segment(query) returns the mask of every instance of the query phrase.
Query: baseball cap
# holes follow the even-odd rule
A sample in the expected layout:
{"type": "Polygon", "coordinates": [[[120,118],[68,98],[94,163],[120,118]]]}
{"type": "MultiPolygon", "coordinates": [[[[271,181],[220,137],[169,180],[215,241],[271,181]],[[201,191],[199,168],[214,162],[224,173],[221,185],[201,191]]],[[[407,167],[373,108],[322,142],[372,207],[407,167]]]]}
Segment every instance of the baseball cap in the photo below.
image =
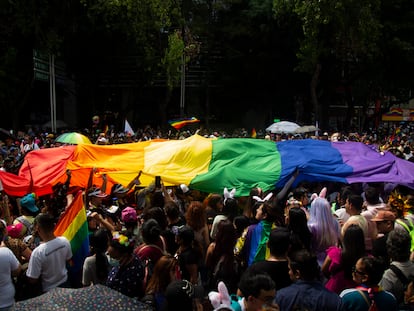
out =
{"type": "Polygon", "coordinates": [[[136,222],[137,220],[137,214],[135,209],[131,207],[126,207],[123,211],[122,209],[121,217],[123,222],[125,223],[136,222]]]}
{"type": "Polygon", "coordinates": [[[14,225],[11,225],[7,226],[8,235],[13,238],[21,238],[21,236],[23,228],[23,224],[22,223],[18,223],[14,225]]]}
{"type": "Polygon", "coordinates": [[[379,211],[375,217],[370,220],[378,222],[385,221],[394,221],[396,218],[395,214],[390,211],[379,211]]]}
{"type": "Polygon", "coordinates": [[[190,191],[189,187],[185,184],[181,184],[180,187],[182,191],[184,194],[190,191]]]}
{"type": "Polygon", "coordinates": [[[21,207],[27,210],[32,213],[36,213],[39,212],[39,208],[35,205],[35,195],[34,193],[30,193],[21,198],[20,203],[21,207]]]}

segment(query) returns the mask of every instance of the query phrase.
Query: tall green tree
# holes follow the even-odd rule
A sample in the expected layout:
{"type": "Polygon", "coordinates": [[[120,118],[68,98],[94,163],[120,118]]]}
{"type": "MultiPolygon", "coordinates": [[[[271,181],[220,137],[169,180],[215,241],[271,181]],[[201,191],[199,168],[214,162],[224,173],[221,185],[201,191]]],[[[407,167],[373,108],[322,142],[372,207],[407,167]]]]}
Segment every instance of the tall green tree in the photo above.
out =
{"type": "MultiPolygon", "coordinates": [[[[299,40],[300,44],[296,54],[299,60],[297,70],[308,73],[310,77],[310,94],[316,121],[321,119],[320,89],[321,77],[325,76],[325,80],[342,81],[348,93],[345,97],[349,106],[348,122],[353,110],[352,94],[349,93],[356,73],[351,71],[378,53],[378,42],[381,28],[380,13],[381,4],[380,0],[341,0],[337,1],[323,0],[295,0],[291,1],[279,0],[274,0],[274,10],[276,20],[287,14],[296,16],[301,23],[303,32],[299,40]],[[325,71],[328,75],[322,75],[325,71]]],[[[325,89],[324,92],[332,92],[332,89],[325,89]]]]}

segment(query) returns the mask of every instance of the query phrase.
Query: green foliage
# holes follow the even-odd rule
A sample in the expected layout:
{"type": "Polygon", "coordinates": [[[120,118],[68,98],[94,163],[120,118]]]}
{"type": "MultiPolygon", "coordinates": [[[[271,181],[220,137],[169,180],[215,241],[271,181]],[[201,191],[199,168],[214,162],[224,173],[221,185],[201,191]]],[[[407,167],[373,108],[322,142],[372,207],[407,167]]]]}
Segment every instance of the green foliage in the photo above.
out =
{"type": "Polygon", "coordinates": [[[313,72],[317,63],[321,63],[326,58],[334,56],[340,61],[351,58],[354,60],[372,56],[377,53],[378,39],[380,35],[381,25],[379,17],[380,4],[380,0],[341,0],[337,1],[325,0],[297,0],[293,1],[275,0],[273,7],[276,19],[280,18],[287,14],[295,14],[302,24],[303,37],[300,41],[300,46],[297,56],[300,61],[298,68],[301,71],[311,73],[313,72]]]}
{"type": "Polygon", "coordinates": [[[180,12],[175,1],[169,0],[141,0],[137,1],[131,0],[80,0],[85,8],[93,30],[96,31],[108,32],[125,36],[125,40],[135,47],[137,53],[142,56],[145,70],[151,71],[156,69],[160,64],[163,46],[161,42],[164,31],[177,24],[180,12]]]}
{"type": "Polygon", "coordinates": [[[179,31],[176,31],[168,36],[168,47],[166,51],[162,60],[162,66],[165,70],[167,83],[167,87],[171,90],[177,85],[180,80],[181,74],[182,63],[182,59],[184,51],[184,43],[181,35],[179,31]]]}

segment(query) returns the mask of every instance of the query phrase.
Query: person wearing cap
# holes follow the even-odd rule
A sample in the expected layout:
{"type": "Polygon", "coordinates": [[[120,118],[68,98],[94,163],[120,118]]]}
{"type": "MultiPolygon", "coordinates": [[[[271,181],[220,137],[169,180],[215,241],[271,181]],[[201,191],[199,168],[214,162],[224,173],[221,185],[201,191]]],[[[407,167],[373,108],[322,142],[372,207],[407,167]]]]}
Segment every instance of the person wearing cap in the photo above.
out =
{"type": "Polygon", "coordinates": [[[388,268],[390,260],[387,250],[386,246],[386,242],[389,234],[394,228],[395,221],[396,217],[394,213],[390,211],[379,211],[375,217],[370,220],[376,225],[379,236],[373,242],[373,246],[372,253],[375,257],[383,259],[386,268],[388,268]]]}
{"type": "Polygon", "coordinates": [[[142,236],[140,229],[139,223],[138,222],[142,219],[138,219],[138,215],[136,210],[132,207],[127,206],[129,207],[124,208],[121,213],[121,218],[123,225],[123,230],[125,230],[134,240],[136,245],[140,245],[143,241],[142,236]]]}
{"type": "Polygon", "coordinates": [[[377,227],[374,222],[371,221],[377,214],[380,211],[384,211],[389,210],[388,206],[382,202],[379,191],[376,187],[368,186],[365,190],[362,196],[365,200],[363,205],[366,209],[360,213],[367,219],[368,227],[368,236],[364,237],[370,241],[372,246],[374,241],[378,234],[377,227]]]}
{"type": "Polygon", "coordinates": [[[8,225],[4,233],[4,237],[3,240],[6,246],[11,250],[22,265],[27,264],[30,258],[32,251],[28,246],[21,238],[21,232],[24,224],[19,223],[16,225],[8,225]]]}
{"type": "Polygon", "coordinates": [[[72,258],[72,251],[69,241],[63,236],[56,237],[54,233],[55,226],[55,222],[52,216],[48,214],[39,214],[35,219],[34,224],[35,228],[43,243],[34,249],[30,258],[28,267],[26,274],[30,283],[37,284],[41,281],[42,291],[47,292],[52,289],[58,287],[69,287],[68,276],[68,272],[66,267],[72,258]]]}
{"type": "Polygon", "coordinates": [[[102,188],[97,187],[93,187],[88,190],[87,194],[89,201],[88,208],[89,210],[93,210],[102,208],[102,203],[103,199],[107,197],[107,194],[100,189],[102,188]]]}
{"type": "Polygon", "coordinates": [[[98,187],[92,187],[88,189],[87,194],[87,210],[94,212],[98,211],[103,212],[103,209],[102,202],[108,195],[98,187]]]}
{"type": "Polygon", "coordinates": [[[34,193],[30,193],[21,198],[20,201],[21,213],[22,215],[16,218],[13,223],[15,225],[22,222],[23,226],[21,233],[22,237],[27,236],[32,234],[34,220],[36,215],[39,213],[39,209],[36,205],[36,197],[34,193]]]}
{"type": "Polygon", "coordinates": [[[119,207],[121,210],[128,206],[128,202],[126,201],[126,197],[129,191],[129,188],[126,188],[120,184],[114,184],[111,189],[111,195],[112,200],[111,204],[119,207]]]}

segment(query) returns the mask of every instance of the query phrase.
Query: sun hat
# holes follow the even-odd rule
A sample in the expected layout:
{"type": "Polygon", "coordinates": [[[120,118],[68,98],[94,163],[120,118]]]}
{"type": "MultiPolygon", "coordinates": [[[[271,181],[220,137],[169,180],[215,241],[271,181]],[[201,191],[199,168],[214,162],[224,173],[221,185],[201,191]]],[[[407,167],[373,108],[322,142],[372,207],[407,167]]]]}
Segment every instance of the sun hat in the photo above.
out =
{"type": "Polygon", "coordinates": [[[95,188],[90,189],[88,195],[88,197],[93,197],[104,198],[108,195],[104,192],[103,193],[99,187],[95,187],[95,188]]]}
{"type": "Polygon", "coordinates": [[[36,213],[39,212],[39,208],[35,205],[35,196],[37,196],[33,193],[30,193],[21,198],[20,203],[21,207],[32,213],[36,213]]]}
{"type": "Polygon", "coordinates": [[[130,190],[124,187],[120,184],[115,184],[113,187],[113,193],[116,194],[123,194],[128,192],[130,190]]]}
{"type": "Polygon", "coordinates": [[[388,221],[394,221],[396,218],[395,214],[390,211],[379,211],[375,217],[371,219],[371,220],[375,222],[388,221]]]}

